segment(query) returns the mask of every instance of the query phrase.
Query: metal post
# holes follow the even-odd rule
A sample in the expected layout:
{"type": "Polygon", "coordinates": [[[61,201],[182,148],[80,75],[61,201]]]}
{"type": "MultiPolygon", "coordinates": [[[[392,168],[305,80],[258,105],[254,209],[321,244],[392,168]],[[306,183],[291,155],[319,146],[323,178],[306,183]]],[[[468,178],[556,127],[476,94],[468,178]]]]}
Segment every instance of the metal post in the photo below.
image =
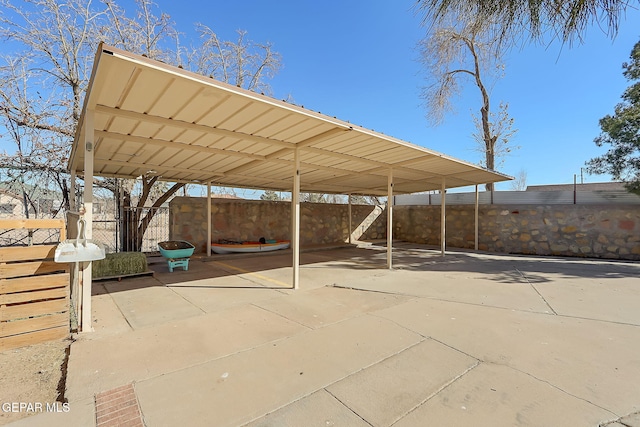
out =
{"type": "Polygon", "coordinates": [[[392,256],[393,220],[393,170],[389,168],[388,179],[388,188],[387,211],[387,260],[388,268],[392,270],[392,256]]]}
{"type": "MultiPolygon", "coordinates": [[[[85,232],[86,239],[90,239],[92,235],[93,190],[94,158],[94,110],[87,109],[85,113],[84,160],[84,190],[83,201],[85,210],[84,219],[86,221],[85,232]]],[[[91,305],[92,283],[92,262],[83,262],[81,266],[82,270],[81,276],[82,288],[81,317],[80,315],[80,329],[83,333],[92,331],[92,312],[91,305]]]]}
{"type": "Polygon", "coordinates": [[[291,214],[292,218],[291,243],[293,254],[293,289],[299,289],[299,259],[300,249],[299,244],[300,240],[299,236],[300,232],[300,203],[299,199],[300,189],[300,165],[299,150],[297,147],[294,151],[294,169],[293,182],[291,214]]]}
{"type": "Polygon", "coordinates": [[[348,243],[352,245],[352,203],[351,194],[348,194],[348,232],[349,234],[348,239],[348,243]]]}
{"type": "Polygon", "coordinates": [[[475,238],[474,243],[474,247],[476,251],[478,250],[479,246],[479,199],[478,184],[476,184],[475,187],[475,211],[474,220],[475,218],[474,234],[475,238]]]}
{"type": "Polygon", "coordinates": [[[211,244],[212,242],[212,223],[211,225],[212,217],[212,209],[211,204],[212,200],[211,195],[211,183],[209,180],[207,183],[207,256],[209,257],[211,256],[212,248],[211,244]]]}
{"type": "Polygon", "coordinates": [[[445,213],[446,207],[446,186],[445,179],[443,176],[441,186],[441,254],[444,258],[445,255],[446,239],[445,213]]]}

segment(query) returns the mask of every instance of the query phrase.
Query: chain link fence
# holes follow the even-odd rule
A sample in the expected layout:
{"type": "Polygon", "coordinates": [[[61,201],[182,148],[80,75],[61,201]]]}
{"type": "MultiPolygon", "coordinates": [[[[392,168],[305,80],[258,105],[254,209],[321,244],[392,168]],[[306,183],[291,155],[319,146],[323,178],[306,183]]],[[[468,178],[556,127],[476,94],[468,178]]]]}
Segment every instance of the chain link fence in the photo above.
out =
{"type": "Polygon", "coordinates": [[[153,253],[158,252],[157,243],[169,239],[169,207],[154,208],[146,207],[140,208],[132,207],[130,208],[123,208],[118,216],[114,218],[94,218],[93,225],[92,238],[104,245],[107,252],[115,252],[140,251],[147,253],[153,253]],[[127,219],[132,218],[144,218],[153,210],[153,216],[145,231],[139,229],[140,221],[132,222],[127,219]],[[137,241],[141,243],[139,249],[137,241]]]}
{"type": "Polygon", "coordinates": [[[59,230],[53,229],[11,229],[9,230],[0,230],[0,247],[17,246],[28,246],[44,244],[57,244],[60,239],[60,234],[59,230]]]}

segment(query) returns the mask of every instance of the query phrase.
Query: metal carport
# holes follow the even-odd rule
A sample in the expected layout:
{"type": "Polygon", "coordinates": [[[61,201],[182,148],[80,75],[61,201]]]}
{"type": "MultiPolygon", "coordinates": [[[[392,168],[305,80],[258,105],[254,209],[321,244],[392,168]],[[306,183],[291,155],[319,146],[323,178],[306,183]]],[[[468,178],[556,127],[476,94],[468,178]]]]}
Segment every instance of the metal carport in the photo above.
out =
{"type": "MultiPolygon", "coordinates": [[[[504,181],[511,177],[304,108],[243,89],[138,55],[101,44],[98,49],[70,157],[68,167],[73,176],[84,175],[87,233],[91,233],[93,176],[132,178],[152,174],[166,181],[292,192],[293,287],[297,288],[299,280],[299,192],[307,192],[388,196],[390,201],[394,195],[504,181]]],[[[90,265],[84,269],[82,325],[90,325],[90,265]]],[[[392,208],[388,203],[387,262],[391,268],[392,208]]]]}

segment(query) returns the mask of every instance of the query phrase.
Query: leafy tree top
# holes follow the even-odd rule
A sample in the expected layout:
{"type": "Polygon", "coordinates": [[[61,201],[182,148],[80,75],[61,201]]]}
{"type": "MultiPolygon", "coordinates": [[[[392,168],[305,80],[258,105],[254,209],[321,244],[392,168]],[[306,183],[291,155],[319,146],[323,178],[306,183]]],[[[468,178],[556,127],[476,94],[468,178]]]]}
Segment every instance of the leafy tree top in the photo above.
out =
{"type": "Polygon", "coordinates": [[[632,49],[629,62],[623,63],[623,75],[633,84],[626,89],[621,96],[622,101],[614,107],[614,115],[608,115],[600,119],[601,134],[594,140],[597,146],[611,146],[610,150],[603,155],[590,160],[587,164],[589,172],[599,174],[607,173],[612,175],[614,179],[625,182],[627,190],[640,195],[640,40],[632,49]]]}

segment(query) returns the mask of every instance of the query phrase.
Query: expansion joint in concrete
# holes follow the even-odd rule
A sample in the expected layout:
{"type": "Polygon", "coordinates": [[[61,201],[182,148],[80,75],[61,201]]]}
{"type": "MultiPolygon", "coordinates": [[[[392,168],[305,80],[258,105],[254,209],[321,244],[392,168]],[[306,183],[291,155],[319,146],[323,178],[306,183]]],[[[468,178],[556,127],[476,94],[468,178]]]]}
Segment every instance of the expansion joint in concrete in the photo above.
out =
{"type": "Polygon", "coordinates": [[[640,420],[640,411],[638,411],[618,418],[613,420],[608,421],[600,424],[598,427],[605,427],[609,426],[616,427],[620,425],[626,427],[637,427],[640,420]]]}
{"type": "Polygon", "coordinates": [[[175,291],[176,290],[172,287],[168,287],[172,292],[183,300],[190,305],[202,312],[202,314],[207,314],[207,313],[204,309],[199,306],[195,304],[180,293],[175,291]]]}
{"type": "Polygon", "coordinates": [[[627,326],[636,327],[640,327],[640,324],[610,320],[594,318],[590,317],[578,316],[574,315],[558,314],[559,317],[574,319],[589,320],[587,321],[600,322],[610,324],[620,325],[627,326]]]}
{"type": "Polygon", "coordinates": [[[482,362],[484,361],[477,357],[462,350],[452,346],[444,342],[439,340],[432,337],[425,337],[432,340],[457,352],[465,355],[477,361],[478,362],[482,362]]]}
{"type": "Polygon", "coordinates": [[[326,388],[322,389],[326,392],[333,398],[337,401],[344,407],[360,419],[365,423],[370,426],[373,427],[373,425],[347,405],[346,403],[342,401],[336,396],[332,393],[326,388]]]}
{"type": "Polygon", "coordinates": [[[351,290],[363,292],[377,293],[382,294],[391,295],[410,296],[408,297],[415,296],[409,294],[398,292],[392,292],[379,290],[362,288],[354,287],[336,284],[335,283],[326,287],[333,287],[338,289],[351,290]]]}
{"type": "Polygon", "coordinates": [[[555,316],[557,313],[549,303],[544,297],[538,290],[533,283],[530,282],[523,272],[516,268],[516,270],[525,280],[529,285],[539,296],[555,316]]]}
{"type": "Polygon", "coordinates": [[[534,375],[530,373],[516,368],[510,365],[493,362],[489,362],[485,361],[485,363],[494,365],[501,366],[508,368],[525,375],[537,381],[541,382],[550,386],[564,394],[589,404],[610,413],[614,416],[619,417],[619,415],[609,409],[587,399],[574,394],[546,380],[539,378],[534,375]]]}
{"type": "Polygon", "coordinates": [[[283,314],[269,309],[261,306],[254,303],[251,303],[250,305],[259,309],[275,315],[295,324],[299,325],[307,329],[308,330],[312,330],[315,329],[311,327],[294,319],[288,317],[283,315],[283,314]]]}
{"type": "Polygon", "coordinates": [[[394,425],[401,420],[416,410],[434,397],[448,388],[462,378],[471,371],[479,366],[484,362],[477,360],[473,365],[467,368],[467,369],[444,384],[438,389],[427,397],[414,407],[409,410],[404,414],[392,423],[390,427],[394,425]]]}

